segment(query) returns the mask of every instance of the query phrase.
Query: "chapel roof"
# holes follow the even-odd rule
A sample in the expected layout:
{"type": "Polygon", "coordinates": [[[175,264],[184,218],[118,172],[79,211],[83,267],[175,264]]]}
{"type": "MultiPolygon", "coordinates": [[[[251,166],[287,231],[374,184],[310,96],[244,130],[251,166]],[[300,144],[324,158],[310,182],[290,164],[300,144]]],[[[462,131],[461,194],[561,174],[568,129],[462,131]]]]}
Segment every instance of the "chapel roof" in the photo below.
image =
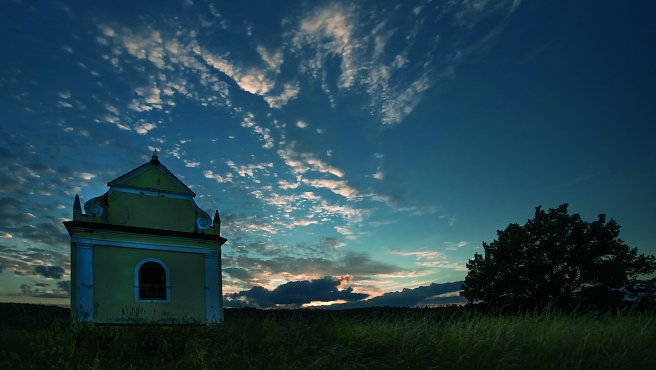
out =
{"type": "Polygon", "coordinates": [[[159,161],[156,150],[150,161],[130,171],[106,184],[110,187],[122,187],[126,188],[139,189],[185,195],[195,197],[195,193],[181,181],[159,161]]]}

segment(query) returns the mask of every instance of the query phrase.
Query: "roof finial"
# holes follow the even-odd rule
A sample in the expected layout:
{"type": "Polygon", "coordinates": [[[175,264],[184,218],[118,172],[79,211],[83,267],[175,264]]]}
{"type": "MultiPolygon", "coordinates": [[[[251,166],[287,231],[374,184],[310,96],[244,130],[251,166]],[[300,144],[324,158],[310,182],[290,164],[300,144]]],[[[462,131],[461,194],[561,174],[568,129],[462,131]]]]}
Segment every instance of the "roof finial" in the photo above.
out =
{"type": "Polygon", "coordinates": [[[79,220],[81,217],[82,213],[79,195],[76,194],[74,201],[73,210],[73,220],[79,220]]]}
{"type": "Polygon", "coordinates": [[[220,235],[220,228],[221,222],[218,210],[216,210],[215,213],[213,221],[213,225],[216,229],[217,235],[221,236],[220,235]]]}
{"type": "Polygon", "coordinates": [[[81,213],[81,207],[79,195],[76,194],[74,201],[73,211],[80,211],[81,213]]]}
{"type": "Polygon", "coordinates": [[[153,154],[150,162],[154,164],[159,164],[159,162],[157,154],[157,148],[155,148],[153,152],[153,154]]]}

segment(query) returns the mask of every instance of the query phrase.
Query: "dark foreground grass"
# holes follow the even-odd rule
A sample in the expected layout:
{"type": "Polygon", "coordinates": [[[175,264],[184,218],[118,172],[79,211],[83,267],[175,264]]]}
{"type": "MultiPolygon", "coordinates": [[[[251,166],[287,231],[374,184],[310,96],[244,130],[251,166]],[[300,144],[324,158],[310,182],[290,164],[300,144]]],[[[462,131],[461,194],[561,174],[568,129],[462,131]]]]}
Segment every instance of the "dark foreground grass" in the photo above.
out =
{"type": "Polygon", "coordinates": [[[34,311],[33,307],[0,305],[0,369],[148,369],[152,368],[185,369],[219,368],[226,369],[568,369],[656,369],[656,323],[654,314],[647,312],[628,312],[620,314],[563,314],[556,312],[516,314],[485,314],[455,309],[439,310],[368,309],[344,311],[283,311],[227,310],[225,323],[215,327],[195,326],[140,326],[136,327],[72,326],[67,323],[67,310],[51,308],[34,311]]]}

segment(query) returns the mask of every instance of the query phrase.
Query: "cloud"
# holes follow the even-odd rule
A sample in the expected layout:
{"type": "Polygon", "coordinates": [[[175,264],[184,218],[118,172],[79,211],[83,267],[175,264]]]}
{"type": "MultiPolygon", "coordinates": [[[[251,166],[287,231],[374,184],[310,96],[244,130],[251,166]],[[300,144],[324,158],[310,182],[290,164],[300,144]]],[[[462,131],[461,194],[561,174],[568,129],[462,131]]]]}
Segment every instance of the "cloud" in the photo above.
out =
{"type": "Polygon", "coordinates": [[[274,81],[268,79],[264,72],[254,67],[248,69],[244,69],[230,62],[226,57],[213,54],[197,45],[195,45],[192,50],[205,61],[209,65],[234,80],[241,89],[252,94],[260,95],[264,95],[275,85],[274,81]]]}
{"type": "Polygon", "coordinates": [[[384,4],[375,4],[365,8],[356,4],[332,3],[315,7],[303,14],[295,29],[291,33],[292,52],[301,58],[300,71],[319,81],[331,104],[335,107],[335,94],[330,89],[334,81],[327,81],[329,70],[335,61],[339,61],[339,75],[335,86],[343,93],[352,94],[365,92],[369,97],[371,113],[379,118],[382,125],[400,124],[416,108],[430,88],[455,76],[455,66],[463,60],[463,55],[469,56],[492,45],[500,31],[505,25],[505,20],[519,5],[520,1],[477,1],[445,2],[430,7],[399,4],[393,9],[384,4]],[[500,15],[501,20],[490,21],[492,15],[500,15]]]}
{"type": "Polygon", "coordinates": [[[414,256],[418,259],[428,259],[433,260],[439,258],[443,258],[444,254],[440,252],[436,251],[391,251],[388,253],[404,256],[414,256]]]}
{"type": "Polygon", "coordinates": [[[271,53],[262,46],[255,47],[268,68],[264,69],[253,65],[247,67],[229,60],[227,55],[216,55],[203,48],[197,44],[192,47],[193,52],[204,60],[208,65],[232,79],[242,90],[261,97],[268,103],[271,108],[280,108],[298,95],[299,87],[297,83],[289,82],[283,84],[282,90],[278,89],[278,94],[274,93],[276,90],[276,77],[280,70],[280,66],[283,61],[283,55],[281,50],[271,53]]]}
{"type": "Polygon", "coordinates": [[[71,93],[70,90],[63,90],[58,92],[57,93],[57,94],[59,97],[63,99],[67,99],[71,97],[71,93]]]}
{"type": "Polygon", "coordinates": [[[205,178],[212,179],[216,180],[219,183],[232,183],[233,181],[233,177],[232,173],[228,173],[223,176],[217,174],[210,170],[206,170],[202,172],[205,178]]]}
{"type": "Polygon", "coordinates": [[[242,127],[251,129],[252,133],[258,137],[264,144],[261,146],[266,149],[270,149],[274,147],[274,142],[269,128],[264,128],[255,122],[255,116],[251,113],[247,112],[244,116],[241,123],[242,127]]]}
{"type": "Polygon", "coordinates": [[[335,194],[342,196],[348,199],[352,199],[356,197],[358,193],[356,189],[343,180],[321,179],[302,179],[303,183],[318,188],[324,188],[328,189],[335,194]]]}
{"type": "Polygon", "coordinates": [[[291,183],[285,180],[280,180],[278,183],[278,187],[283,190],[294,189],[298,188],[298,186],[300,186],[301,182],[291,183]]]}
{"type": "Polygon", "coordinates": [[[312,45],[316,50],[314,57],[309,62],[309,66],[315,74],[332,54],[340,57],[341,72],[338,83],[339,87],[344,88],[350,87],[354,81],[358,66],[355,60],[355,49],[360,45],[354,35],[355,23],[357,19],[353,9],[336,4],[318,8],[300,20],[299,29],[293,39],[294,45],[299,49],[306,45],[312,45]]]}
{"type": "Polygon", "coordinates": [[[13,248],[0,245],[0,265],[3,271],[11,271],[17,276],[22,276],[39,275],[52,278],[59,279],[67,273],[70,269],[70,258],[68,254],[42,248],[13,248]]]}
{"type": "MultiPolygon", "coordinates": [[[[444,253],[436,251],[390,251],[388,253],[403,256],[414,256],[416,260],[415,262],[416,266],[422,267],[441,268],[459,271],[467,271],[465,263],[461,263],[449,261],[444,253]]],[[[467,242],[461,242],[456,245],[462,246],[466,246],[467,242]]],[[[445,248],[451,250],[453,249],[445,248]]]]}
{"type": "Polygon", "coordinates": [[[336,177],[340,178],[345,175],[344,171],[336,167],[331,165],[317,157],[315,153],[297,151],[296,147],[298,142],[292,141],[285,147],[277,151],[277,153],[280,157],[290,168],[294,174],[303,174],[311,170],[321,173],[330,174],[336,177]]]}
{"type": "Polygon", "coordinates": [[[61,281],[56,284],[57,289],[46,289],[47,285],[41,283],[37,283],[29,284],[25,283],[20,286],[20,294],[33,297],[40,298],[66,298],[70,297],[70,281],[61,281]]]}
{"type": "Polygon", "coordinates": [[[409,273],[406,269],[372,259],[368,254],[350,251],[340,252],[344,245],[341,240],[333,238],[322,238],[320,242],[315,244],[279,245],[271,245],[267,243],[253,243],[243,246],[243,252],[236,255],[224,255],[224,268],[238,268],[247,271],[249,280],[234,282],[242,286],[262,285],[269,286],[275,286],[283,282],[302,279],[313,279],[325,276],[343,276],[348,275],[358,279],[371,276],[378,276],[409,273]],[[262,255],[256,257],[250,254],[262,255]]]}
{"type": "Polygon", "coordinates": [[[231,277],[232,277],[239,280],[245,281],[249,281],[253,279],[253,275],[247,270],[242,268],[234,267],[230,267],[226,268],[223,268],[223,273],[225,273],[231,277]]]}
{"type": "Polygon", "coordinates": [[[430,88],[432,84],[428,72],[426,72],[408,86],[394,94],[388,95],[380,95],[383,102],[379,108],[382,116],[382,122],[389,125],[402,122],[407,115],[411,113],[421,100],[422,93],[430,88]]]}
{"type": "Polygon", "coordinates": [[[78,175],[80,179],[87,180],[87,181],[91,180],[97,176],[97,175],[92,173],[86,172],[82,172],[78,174],[78,175]]]}
{"type": "Polygon", "coordinates": [[[265,100],[271,108],[279,109],[286,105],[290,101],[294,99],[299,95],[300,89],[298,82],[288,82],[283,84],[282,90],[276,95],[272,93],[265,96],[264,97],[265,100]]]}
{"type": "Polygon", "coordinates": [[[65,280],[67,281],[60,281],[56,284],[58,288],[68,296],[70,295],[71,289],[71,281],[69,280],[65,280]]]}
{"type": "MultiPolygon", "coordinates": [[[[108,60],[119,75],[134,70],[143,76],[144,68],[150,64],[155,67],[158,73],[145,77],[146,83],[139,84],[134,90],[135,98],[126,104],[130,111],[140,113],[166,109],[176,104],[175,97],[181,97],[205,106],[231,106],[229,87],[227,83],[217,76],[200,55],[193,50],[200,48],[195,38],[197,31],[182,26],[179,21],[167,22],[168,27],[160,30],[148,23],[138,31],[125,27],[111,26],[107,24],[100,24],[99,29],[102,36],[98,38],[103,59],[108,60]]],[[[109,113],[118,118],[118,110],[115,109],[109,113]]]]}
{"type": "Polygon", "coordinates": [[[254,306],[260,308],[289,307],[299,308],[301,305],[316,301],[326,302],[337,301],[357,301],[368,297],[368,294],[360,293],[355,293],[351,287],[340,290],[337,287],[342,283],[341,279],[329,276],[318,279],[288,282],[279,286],[272,290],[268,290],[260,286],[256,286],[248,290],[225,295],[225,307],[232,307],[254,306]]]}
{"type": "Polygon", "coordinates": [[[335,305],[327,307],[333,309],[344,309],[366,307],[383,307],[387,306],[398,307],[421,307],[434,305],[457,304],[463,304],[467,302],[465,298],[459,296],[459,292],[464,281],[455,281],[457,282],[441,283],[442,284],[432,283],[427,286],[422,286],[412,289],[404,289],[400,291],[384,293],[383,295],[366,300],[335,305]]]}
{"type": "Polygon", "coordinates": [[[64,267],[58,266],[50,266],[38,265],[34,267],[34,273],[42,276],[46,278],[61,279],[65,271],[64,267]]]}
{"type": "Polygon", "coordinates": [[[271,224],[269,220],[261,218],[256,215],[255,215],[239,220],[233,220],[230,226],[235,232],[240,233],[252,233],[256,235],[259,234],[275,234],[279,231],[277,227],[271,224]]]}
{"type": "Polygon", "coordinates": [[[274,52],[270,52],[263,46],[259,45],[255,48],[269,69],[274,71],[279,72],[284,59],[283,56],[282,50],[277,50],[274,52]]]}
{"type": "MultiPolygon", "coordinates": [[[[363,209],[355,208],[345,204],[339,205],[335,204],[331,204],[325,200],[321,199],[319,203],[312,207],[311,212],[318,216],[326,217],[333,216],[339,216],[354,224],[362,222],[368,211],[363,209]]],[[[310,192],[307,192],[302,195],[311,199],[315,196],[310,192]]]]}
{"type": "Polygon", "coordinates": [[[237,165],[232,161],[230,160],[225,162],[231,169],[241,177],[248,177],[255,180],[258,182],[255,176],[256,171],[261,171],[268,175],[268,170],[273,167],[273,163],[269,162],[265,163],[266,162],[260,163],[241,165],[237,165]]]}
{"type": "Polygon", "coordinates": [[[137,133],[143,135],[147,134],[148,132],[157,127],[154,123],[142,123],[135,126],[134,128],[137,133]]]}
{"type": "MultiPolygon", "coordinates": [[[[292,40],[298,54],[305,55],[311,50],[315,51],[301,67],[306,70],[315,78],[321,79],[324,90],[332,99],[332,93],[327,87],[325,68],[334,55],[339,57],[341,74],[336,85],[343,90],[350,90],[359,86],[363,87],[369,96],[371,112],[381,117],[381,123],[386,125],[400,123],[420,102],[423,94],[431,85],[432,55],[426,55],[417,62],[419,74],[408,70],[401,72],[396,72],[407,64],[407,51],[415,42],[414,37],[407,37],[401,42],[406,44],[406,50],[400,52],[390,59],[384,51],[390,39],[396,34],[402,34],[397,28],[390,28],[386,26],[387,9],[374,7],[371,11],[378,14],[378,18],[384,20],[377,24],[372,25],[366,15],[355,6],[346,6],[338,4],[332,4],[317,8],[301,19],[299,26],[292,40]]],[[[421,45],[428,49],[433,49],[438,41],[430,39],[429,45],[421,45]]],[[[415,24],[403,26],[417,28],[423,23],[423,19],[417,19],[415,24]]]]}
{"type": "MultiPolygon", "coordinates": [[[[46,245],[65,245],[68,241],[68,236],[61,224],[62,219],[47,214],[36,217],[35,213],[40,214],[46,211],[35,205],[26,203],[10,197],[2,197],[0,200],[0,230],[2,234],[10,235],[14,239],[25,239],[32,243],[42,243],[46,245]],[[35,211],[38,207],[39,212],[35,211]]],[[[52,190],[48,187],[48,191],[41,189],[41,194],[49,194],[52,190]]]]}
{"type": "Polygon", "coordinates": [[[185,165],[185,167],[190,168],[194,168],[199,167],[201,163],[197,161],[192,161],[184,159],[183,161],[185,165]]]}

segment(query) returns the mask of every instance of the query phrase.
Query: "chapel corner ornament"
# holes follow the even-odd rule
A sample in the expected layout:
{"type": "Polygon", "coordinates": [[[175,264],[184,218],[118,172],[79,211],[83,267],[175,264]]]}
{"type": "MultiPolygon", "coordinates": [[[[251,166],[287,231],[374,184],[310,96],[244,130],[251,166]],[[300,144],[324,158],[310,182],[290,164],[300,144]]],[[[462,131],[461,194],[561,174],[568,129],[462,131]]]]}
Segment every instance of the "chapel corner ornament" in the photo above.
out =
{"type": "Polygon", "coordinates": [[[150,161],[109,182],[107,192],[84,203],[83,208],[78,195],[74,197],[73,220],[63,222],[71,238],[71,315],[75,321],[103,324],[157,323],[170,324],[197,323],[215,324],[223,321],[221,262],[221,246],[228,240],[220,236],[221,221],[217,210],[213,219],[194,202],[195,194],[163,165],[155,152],[150,161]]]}

